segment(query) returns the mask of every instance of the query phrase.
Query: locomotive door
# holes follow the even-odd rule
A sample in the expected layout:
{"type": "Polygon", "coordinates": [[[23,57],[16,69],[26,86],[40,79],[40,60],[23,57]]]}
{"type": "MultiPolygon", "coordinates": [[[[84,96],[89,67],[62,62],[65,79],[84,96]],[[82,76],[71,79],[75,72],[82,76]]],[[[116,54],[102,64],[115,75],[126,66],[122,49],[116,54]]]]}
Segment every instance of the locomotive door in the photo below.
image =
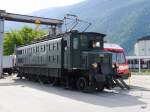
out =
{"type": "Polygon", "coordinates": [[[78,35],[71,35],[71,37],[69,36],[65,37],[63,41],[64,55],[64,68],[69,69],[75,68],[79,68],[80,66],[80,52],[79,48],[80,50],[79,45],[79,40],[78,35]]]}
{"type": "Polygon", "coordinates": [[[80,44],[79,40],[80,41],[78,37],[79,36],[75,36],[73,39],[73,44],[72,49],[73,47],[72,52],[72,66],[74,69],[79,68],[80,68],[80,47],[79,49],[80,45],[79,42],[80,44]]]}
{"type": "Polygon", "coordinates": [[[70,62],[71,58],[70,55],[71,57],[70,53],[71,55],[70,50],[70,36],[66,36],[63,40],[63,60],[64,58],[63,62],[64,64],[63,65],[65,69],[67,69],[71,68],[70,62]]]}

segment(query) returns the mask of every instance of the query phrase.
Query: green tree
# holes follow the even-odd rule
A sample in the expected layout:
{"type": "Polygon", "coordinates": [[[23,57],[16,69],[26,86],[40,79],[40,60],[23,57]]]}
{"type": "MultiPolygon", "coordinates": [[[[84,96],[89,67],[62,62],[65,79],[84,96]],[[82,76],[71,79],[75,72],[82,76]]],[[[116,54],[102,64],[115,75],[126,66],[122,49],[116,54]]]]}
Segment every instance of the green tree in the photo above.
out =
{"type": "Polygon", "coordinates": [[[19,30],[12,30],[6,33],[5,32],[4,41],[4,55],[10,55],[14,53],[14,50],[16,46],[18,46],[23,45],[32,41],[35,39],[41,38],[42,36],[46,34],[46,32],[42,30],[38,30],[38,31],[26,26],[21,29],[19,30]]]}

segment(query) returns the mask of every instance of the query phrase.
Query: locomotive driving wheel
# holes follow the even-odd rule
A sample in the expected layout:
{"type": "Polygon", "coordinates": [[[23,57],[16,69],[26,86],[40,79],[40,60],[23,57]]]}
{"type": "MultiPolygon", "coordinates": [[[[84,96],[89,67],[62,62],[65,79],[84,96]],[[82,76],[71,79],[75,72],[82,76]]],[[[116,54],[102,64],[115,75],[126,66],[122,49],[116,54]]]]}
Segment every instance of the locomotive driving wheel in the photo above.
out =
{"type": "Polygon", "coordinates": [[[77,81],[77,88],[79,91],[83,91],[84,92],[87,86],[87,79],[83,77],[80,77],[77,81]]]}

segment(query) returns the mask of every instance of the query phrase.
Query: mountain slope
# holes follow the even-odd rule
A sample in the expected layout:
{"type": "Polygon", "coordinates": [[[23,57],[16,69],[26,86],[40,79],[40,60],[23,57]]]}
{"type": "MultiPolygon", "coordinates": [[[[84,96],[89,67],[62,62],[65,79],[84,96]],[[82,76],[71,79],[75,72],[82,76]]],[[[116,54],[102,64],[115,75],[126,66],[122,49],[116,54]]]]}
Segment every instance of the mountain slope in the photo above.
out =
{"type": "Polygon", "coordinates": [[[150,1],[148,0],[85,0],[85,1],[75,5],[65,7],[51,8],[46,9],[37,11],[32,13],[32,15],[47,17],[53,18],[57,18],[62,19],[65,14],[69,13],[78,15],[81,19],[88,20],[86,21],[92,22],[92,26],[89,29],[89,31],[94,31],[103,33],[107,34],[106,40],[109,40],[109,42],[115,42],[123,46],[126,50],[127,54],[133,54],[133,50],[134,44],[138,38],[142,37],[140,36],[150,35],[150,11],[149,9],[150,5],[150,1]]]}

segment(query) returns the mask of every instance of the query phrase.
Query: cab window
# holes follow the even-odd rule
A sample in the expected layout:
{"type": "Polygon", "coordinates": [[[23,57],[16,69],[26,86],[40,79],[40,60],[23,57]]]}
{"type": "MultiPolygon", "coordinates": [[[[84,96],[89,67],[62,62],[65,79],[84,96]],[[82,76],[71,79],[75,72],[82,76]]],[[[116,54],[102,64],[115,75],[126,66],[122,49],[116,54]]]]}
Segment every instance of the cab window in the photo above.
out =
{"type": "Polygon", "coordinates": [[[90,46],[89,44],[90,48],[100,48],[101,47],[100,42],[95,40],[91,40],[90,42],[90,46]]]}
{"type": "Polygon", "coordinates": [[[81,35],[80,37],[81,47],[87,47],[88,39],[89,38],[85,35],[81,35]]]}
{"type": "Polygon", "coordinates": [[[78,49],[78,38],[74,38],[73,41],[73,49],[78,49]]]}

